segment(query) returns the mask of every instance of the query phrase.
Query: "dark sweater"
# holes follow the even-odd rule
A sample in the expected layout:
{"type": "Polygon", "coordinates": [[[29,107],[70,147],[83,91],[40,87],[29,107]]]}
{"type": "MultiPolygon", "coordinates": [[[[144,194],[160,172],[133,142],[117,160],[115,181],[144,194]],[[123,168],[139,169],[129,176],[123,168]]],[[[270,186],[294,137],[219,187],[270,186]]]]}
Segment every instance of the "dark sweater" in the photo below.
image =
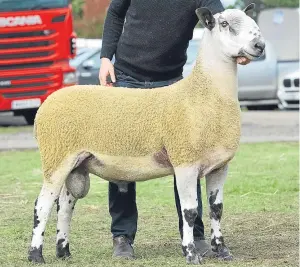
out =
{"type": "Polygon", "coordinates": [[[112,0],[105,20],[101,56],[112,59],[115,54],[115,68],[141,81],[157,81],[168,80],[180,76],[187,59],[186,51],[189,43],[193,36],[193,31],[198,21],[195,11],[198,7],[207,7],[215,14],[224,10],[220,0],[112,0]]]}

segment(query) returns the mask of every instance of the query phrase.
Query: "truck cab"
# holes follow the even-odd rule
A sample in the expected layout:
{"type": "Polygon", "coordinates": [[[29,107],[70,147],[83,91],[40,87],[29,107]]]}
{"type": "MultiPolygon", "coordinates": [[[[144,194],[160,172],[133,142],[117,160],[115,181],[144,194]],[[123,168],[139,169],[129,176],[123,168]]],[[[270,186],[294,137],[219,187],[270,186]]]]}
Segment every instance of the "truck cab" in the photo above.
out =
{"type": "Polygon", "coordinates": [[[73,30],[72,8],[68,0],[54,0],[50,1],[40,0],[0,0],[0,112],[11,111],[16,115],[23,115],[28,124],[33,124],[36,112],[39,107],[51,93],[64,87],[76,84],[77,80],[75,69],[69,65],[69,60],[75,56],[76,52],[76,35],[73,30]]]}

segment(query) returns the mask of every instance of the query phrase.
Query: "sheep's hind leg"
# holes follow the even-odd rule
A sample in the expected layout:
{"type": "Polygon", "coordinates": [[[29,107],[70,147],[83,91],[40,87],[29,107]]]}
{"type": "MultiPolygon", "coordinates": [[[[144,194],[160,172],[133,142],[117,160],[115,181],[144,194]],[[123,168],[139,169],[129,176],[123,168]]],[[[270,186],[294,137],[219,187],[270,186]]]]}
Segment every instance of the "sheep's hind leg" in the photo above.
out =
{"type": "Polygon", "coordinates": [[[175,172],[177,188],[180,200],[183,220],[183,235],[182,246],[184,253],[186,257],[186,262],[190,264],[199,264],[202,262],[202,258],[200,254],[196,250],[194,242],[193,233],[194,223],[198,213],[197,210],[197,182],[199,171],[197,167],[187,167],[185,168],[175,168],[175,172]]]}
{"type": "Polygon", "coordinates": [[[225,245],[223,236],[222,236],[220,223],[222,215],[223,209],[223,189],[227,173],[228,165],[212,172],[206,176],[206,188],[209,206],[210,211],[211,227],[211,240],[212,250],[217,253],[217,257],[224,260],[232,260],[233,256],[230,254],[229,250],[225,245]]]}
{"type": "Polygon", "coordinates": [[[44,237],[44,233],[47,221],[48,221],[54,202],[59,195],[61,187],[53,184],[44,183],[39,195],[35,202],[34,213],[34,224],[32,234],[32,238],[31,245],[28,252],[28,260],[37,263],[45,263],[42,253],[44,237]]]}
{"type": "Polygon", "coordinates": [[[75,206],[77,199],[72,196],[67,190],[66,186],[64,186],[62,190],[58,200],[57,201],[57,227],[56,250],[56,254],[57,258],[61,258],[63,259],[67,258],[71,256],[69,249],[69,236],[70,226],[73,210],[75,206]]]}
{"type": "Polygon", "coordinates": [[[90,185],[90,181],[88,173],[85,169],[79,167],[72,171],[68,176],[66,180],[66,184],[64,185],[59,198],[57,202],[57,229],[56,250],[56,254],[57,258],[65,259],[71,256],[69,249],[69,241],[70,227],[73,211],[76,203],[79,198],[85,197],[89,190],[90,185]]]}

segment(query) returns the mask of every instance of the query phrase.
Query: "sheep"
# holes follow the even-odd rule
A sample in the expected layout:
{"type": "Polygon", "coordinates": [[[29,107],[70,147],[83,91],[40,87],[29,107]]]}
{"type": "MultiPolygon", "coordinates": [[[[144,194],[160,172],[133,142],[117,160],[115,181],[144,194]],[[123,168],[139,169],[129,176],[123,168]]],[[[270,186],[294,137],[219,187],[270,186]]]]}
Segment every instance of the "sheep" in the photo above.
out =
{"type": "Polygon", "coordinates": [[[202,258],[195,249],[193,234],[194,221],[197,215],[197,197],[196,192],[197,180],[205,176],[211,223],[211,245],[219,258],[231,260],[232,255],[226,246],[221,231],[220,221],[223,209],[223,188],[228,170],[228,166],[239,146],[240,136],[240,109],[237,93],[237,68],[236,57],[243,56],[252,59],[261,56],[264,51],[264,41],[257,25],[247,14],[255,6],[251,4],[243,10],[229,9],[213,15],[206,7],[195,10],[200,22],[206,27],[199,51],[195,67],[189,76],[169,86],[153,90],[114,88],[88,85],[68,87],[51,94],[37,111],[34,128],[42,163],[44,182],[34,208],[34,222],[31,243],[28,254],[29,262],[45,263],[42,253],[44,231],[53,205],[56,201],[58,214],[56,249],[58,258],[70,257],[69,244],[69,231],[72,214],[76,201],[86,196],[89,190],[89,172],[107,180],[119,184],[121,190],[126,190],[126,183],[132,181],[143,181],[175,174],[184,220],[182,246],[187,264],[198,264],[202,262],[202,258]]]}

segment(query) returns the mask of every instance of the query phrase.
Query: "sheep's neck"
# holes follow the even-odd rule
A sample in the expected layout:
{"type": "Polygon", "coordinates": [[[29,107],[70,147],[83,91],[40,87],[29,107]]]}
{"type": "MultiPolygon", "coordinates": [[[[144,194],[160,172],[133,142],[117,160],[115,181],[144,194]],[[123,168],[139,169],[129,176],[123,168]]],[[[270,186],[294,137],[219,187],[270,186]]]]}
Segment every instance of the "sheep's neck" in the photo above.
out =
{"type": "Polygon", "coordinates": [[[223,55],[219,48],[213,45],[213,41],[210,32],[206,32],[203,37],[201,43],[201,47],[199,51],[197,61],[193,71],[190,78],[194,80],[193,84],[197,85],[201,79],[198,77],[203,75],[210,79],[213,86],[219,90],[220,94],[237,100],[238,97],[237,92],[237,64],[234,60],[223,55]]]}

